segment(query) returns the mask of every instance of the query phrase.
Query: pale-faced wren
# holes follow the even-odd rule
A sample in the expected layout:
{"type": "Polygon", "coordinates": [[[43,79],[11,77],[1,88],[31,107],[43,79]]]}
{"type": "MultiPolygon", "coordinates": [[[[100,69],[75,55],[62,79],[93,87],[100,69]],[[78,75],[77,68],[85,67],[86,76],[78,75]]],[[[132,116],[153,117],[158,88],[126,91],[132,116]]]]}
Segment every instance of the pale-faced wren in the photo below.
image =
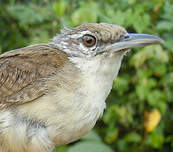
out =
{"type": "Polygon", "coordinates": [[[124,54],[132,48],[155,44],[163,42],[159,37],[145,34],[130,34],[122,27],[115,25],[103,23],[86,23],[72,29],[63,29],[60,34],[55,36],[50,43],[31,46],[10,51],[0,55],[0,152],[48,152],[56,145],[66,144],[78,139],[90,131],[94,126],[97,120],[102,114],[106,106],[105,101],[111,90],[113,82],[119,71],[124,54]]]}

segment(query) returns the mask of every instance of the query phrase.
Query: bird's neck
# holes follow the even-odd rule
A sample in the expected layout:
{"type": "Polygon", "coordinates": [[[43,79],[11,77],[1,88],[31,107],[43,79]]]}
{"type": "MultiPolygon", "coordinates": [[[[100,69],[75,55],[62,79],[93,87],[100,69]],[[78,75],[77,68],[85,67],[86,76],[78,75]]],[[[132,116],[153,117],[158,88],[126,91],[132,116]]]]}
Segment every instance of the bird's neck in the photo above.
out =
{"type": "Polygon", "coordinates": [[[69,59],[75,64],[77,68],[79,68],[83,75],[83,81],[85,85],[84,86],[81,91],[87,95],[88,100],[93,106],[98,107],[99,112],[99,116],[102,115],[103,111],[106,107],[105,101],[111,90],[114,79],[116,78],[120,68],[122,57],[123,59],[123,55],[121,54],[111,54],[113,55],[105,56],[105,55],[93,58],[86,59],[75,57],[70,57],[69,59]]]}

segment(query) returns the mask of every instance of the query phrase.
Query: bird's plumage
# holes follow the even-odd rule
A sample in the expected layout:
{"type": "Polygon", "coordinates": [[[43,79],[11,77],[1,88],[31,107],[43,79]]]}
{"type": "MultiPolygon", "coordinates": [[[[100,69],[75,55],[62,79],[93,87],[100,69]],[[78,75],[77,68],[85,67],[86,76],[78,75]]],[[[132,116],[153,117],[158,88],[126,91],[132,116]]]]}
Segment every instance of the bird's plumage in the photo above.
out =
{"type": "Polygon", "coordinates": [[[6,108],[13,105],[23,104],[27,102],[29,102],[45,94],[46,94],[48,77],[56,73],[59,68],[67,61],[67,55],[61,51],[57,50],[59,49],[54,48],[50,45],[35,45],[33,46],[27,47],[11,51],[0,55],[0,109],[6,108]]]}

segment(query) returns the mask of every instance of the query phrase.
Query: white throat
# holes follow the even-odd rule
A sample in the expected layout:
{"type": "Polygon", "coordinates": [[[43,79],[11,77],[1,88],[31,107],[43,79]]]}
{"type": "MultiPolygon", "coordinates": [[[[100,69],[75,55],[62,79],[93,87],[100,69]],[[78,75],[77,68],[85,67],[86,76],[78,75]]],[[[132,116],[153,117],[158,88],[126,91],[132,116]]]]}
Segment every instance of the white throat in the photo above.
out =
{"type": "Polygon", "coordinates": [[[98,112],[98,116],[102,115],[103,112],[106,107],[105,101],[110,92],[111,91],[113,82],[117,75],[119,71],[121,65],[122,57],[123,59],[123,54],[119,53],[121,54],[112,54],[108,56],[97,56],[94,58],[88,58],[90,59],[85,58],[73,57],[69,57],[70,60],[80,69],[83,74],[83,78],[84,78],[83,82],[85,83],[83,88],[82,88],[81,92],[85,92],[85,94],[87,97],[87,102],[88,102],[95,108],[97,108],[98,112]]]}

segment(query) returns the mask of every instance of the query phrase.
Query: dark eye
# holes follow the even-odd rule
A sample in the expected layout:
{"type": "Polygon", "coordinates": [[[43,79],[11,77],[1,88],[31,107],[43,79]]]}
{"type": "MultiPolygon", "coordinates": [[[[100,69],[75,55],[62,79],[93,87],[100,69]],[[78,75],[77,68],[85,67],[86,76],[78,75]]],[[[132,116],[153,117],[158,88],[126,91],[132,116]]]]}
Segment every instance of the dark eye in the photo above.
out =
{"type": "Polygon", "coordinates": [[[83,42],[86,47],[91,47],[95,45],[96,43],[96,38],[93,36],[86,34],[88,35],[84,35],[82,39],[83,42]]]}

